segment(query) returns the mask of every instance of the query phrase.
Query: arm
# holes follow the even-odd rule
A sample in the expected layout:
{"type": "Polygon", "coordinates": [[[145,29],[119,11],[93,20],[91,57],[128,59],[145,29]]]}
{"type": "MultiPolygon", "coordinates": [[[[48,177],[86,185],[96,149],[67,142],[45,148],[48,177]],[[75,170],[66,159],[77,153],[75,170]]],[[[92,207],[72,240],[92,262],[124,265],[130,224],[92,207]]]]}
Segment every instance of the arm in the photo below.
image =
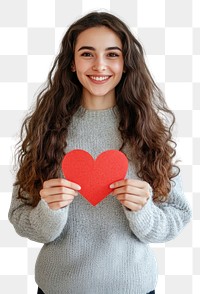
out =
{"type": "Polygon", "coordinates": [[[11,205],[8,216],[10,221],[13,225],[17,233],[21,236],[26,237],[34,241],[43,243],[47,243],[52,241],[56,239],[60,235],[66,224],[68,216],[69,205],[73,200],[78,193],[74,190],[80,187],[74,183],[67,181],[64,179],[52,179],[47,181],[43,185],[43,189],[40,191],[41,199],[36,207],[33,207],[26,204],[20,199],[17,199],[18,187],[14,186],[12,200],[11,205]]]}
{"type": "Polygon", "coordinates": [[[152,194],[146,204],[141,210],[137,211],[131,211],[124,207],[124,211],[127,218],[129,222],[130,227],[132,231],[142,242],[147,243],[165,242],[175,238],[178,234],[191,219],[191,210],[184,196],[181,179],[179,175],[173,179],[172,188],[167,202],[157,204],[152,201],[152,194]]]}
{"type": "Polygon", "coordinates": [[[50,209],[48,205],[44,200],[40,200],[37,206],[34,208],[24,203],[19,199],[17,199],[17,191],[18,187],[14,186],[11,204],[8,216],[10,221],[13,225],[16,231],[20,236],[29,238],[31,240],[42,243],[47,243],[52,241],[56,239],[61,233],[67,221],[69,207],[67,206],[63,208],[58,210],[54,210],[50,209]]]}

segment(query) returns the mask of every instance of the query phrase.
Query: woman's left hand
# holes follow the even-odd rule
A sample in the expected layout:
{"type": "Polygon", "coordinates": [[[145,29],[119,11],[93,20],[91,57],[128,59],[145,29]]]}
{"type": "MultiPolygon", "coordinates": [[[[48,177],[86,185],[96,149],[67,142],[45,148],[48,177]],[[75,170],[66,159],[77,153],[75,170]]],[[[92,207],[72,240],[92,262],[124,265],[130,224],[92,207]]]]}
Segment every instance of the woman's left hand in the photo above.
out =
{"type": "Polygon", "coordinates": [[[126,179],[116,182],[109,186],[113,189],[111,195],[116,196],[118,196],[116,198],[126,207],[132,211],[138,211],[142,209],[147,202],[150,196],[150,186],[147,182],[139,180],[131,179],[126,179]]]}

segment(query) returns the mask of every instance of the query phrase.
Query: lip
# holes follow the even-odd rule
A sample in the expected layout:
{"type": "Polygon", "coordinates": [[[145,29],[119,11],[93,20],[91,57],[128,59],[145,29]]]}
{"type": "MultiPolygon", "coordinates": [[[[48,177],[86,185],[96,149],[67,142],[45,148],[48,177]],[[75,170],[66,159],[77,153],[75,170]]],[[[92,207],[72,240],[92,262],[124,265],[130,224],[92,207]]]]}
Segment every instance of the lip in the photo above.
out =
{"type": "Polygon", "coordinates": [[[87,75],[87,76],[90,80],[92,82],[96,84],[103,84],[105,83],[110,79],[111,75],[87,75]],[[102,79],[99,78],[104,78],[102,79]],[[98,79],[95,79],[96,78],[98,79]]]}

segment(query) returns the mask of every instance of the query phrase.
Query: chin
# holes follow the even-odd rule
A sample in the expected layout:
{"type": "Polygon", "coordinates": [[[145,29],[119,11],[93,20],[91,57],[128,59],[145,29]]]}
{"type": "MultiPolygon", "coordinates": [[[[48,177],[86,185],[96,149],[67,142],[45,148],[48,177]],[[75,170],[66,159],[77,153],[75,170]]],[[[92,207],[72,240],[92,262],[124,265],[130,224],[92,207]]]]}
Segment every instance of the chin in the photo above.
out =
{"type": "Polygon", "coordinates": [[[109,95],[110,91],[98,91],[100,92],[95,91],[94,92],[90,92],[91,95],[93,96],[102,97],[108,95],[109,95]]]}

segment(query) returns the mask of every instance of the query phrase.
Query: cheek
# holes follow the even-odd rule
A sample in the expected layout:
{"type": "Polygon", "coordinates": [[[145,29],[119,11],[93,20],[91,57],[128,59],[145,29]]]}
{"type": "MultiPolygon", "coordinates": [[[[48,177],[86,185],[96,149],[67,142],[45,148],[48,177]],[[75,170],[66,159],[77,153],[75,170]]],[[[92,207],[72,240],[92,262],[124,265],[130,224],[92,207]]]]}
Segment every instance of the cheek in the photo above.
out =
{"type": "Polygon", "coordinates": [[[77,73],[78,72],[83,73],[88,69],[90,65],[89,62],[86,62],[82,60],[75,60],[75,65],[77,73]]]}
{"type": "Polygon", "coordinates": [[[76,63],[75,65],[77,73],[78,72],[82,72],[84,68],[82,63],[78,62],[80,63],[76,63]]]}
{"type": "Polygon", "coordinates": [[[113,65],[113,70],[116,71],[114,72],[119,74],[123,73],[123,71],[124,67],[123,62],[118,62],[120,63],[117,63],[113,65]]]}

